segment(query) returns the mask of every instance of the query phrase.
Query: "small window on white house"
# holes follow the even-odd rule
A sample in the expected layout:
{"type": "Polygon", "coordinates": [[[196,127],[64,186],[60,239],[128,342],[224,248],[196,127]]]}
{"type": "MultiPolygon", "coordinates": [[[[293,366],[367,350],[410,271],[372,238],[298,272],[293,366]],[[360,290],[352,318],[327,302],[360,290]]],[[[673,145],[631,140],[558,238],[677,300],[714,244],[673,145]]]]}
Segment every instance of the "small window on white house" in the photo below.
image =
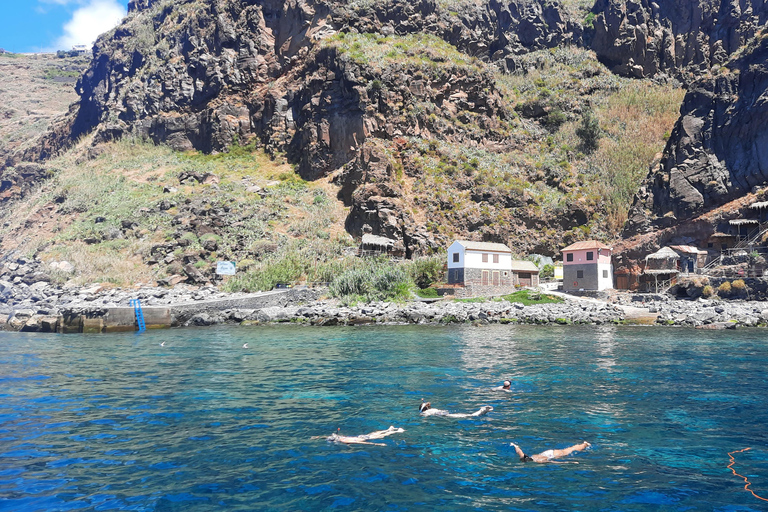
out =
{"type": "Polygon", "coordinates": [[[482,256],[482,261],[483,263],[487,263],[488,261],[488,255],[487,253],[483,253],[482,256]]]}
{"type": "Polygon", "coordinates": [[[608,278],[608,271],[606,270],[601,271],[603,272],[603,278],[608,278]]]}
{"type": "Polygon", "coordinates": [[[503,271],[502,275],[504,276],[502,277],[508,277],[509,273],[508,271],[503,271]]]}
{"type": "Polygon", "coordinates": [[[460,254],[458,253],[453,253],[453,261],[454,263],[458,263],[460,260],[460,254]]]}
{"type": "Polygon", "coordinates": [[[568,262],[572,262],[574,260],[574,256],[573,253],[570,253],[566,254],[566,261],[568,262]]]}
{"type": "Polygon", "coordinates": [[[590,251],[586,253],[586,260],[588,261],[592,261],[594,258],[594,252],[590,251]]]}
{"type": "Polygon", "coordinates": [[[579,279],[584,277],[583,272],[583,270],[578,270],[577,273],[577,278],[579,279]]]}
{"type": "Polygon", "coordinates": [[[499,256],[498,254],[494,254],[493,257],[493,263],[499,263],[499,256]]]}

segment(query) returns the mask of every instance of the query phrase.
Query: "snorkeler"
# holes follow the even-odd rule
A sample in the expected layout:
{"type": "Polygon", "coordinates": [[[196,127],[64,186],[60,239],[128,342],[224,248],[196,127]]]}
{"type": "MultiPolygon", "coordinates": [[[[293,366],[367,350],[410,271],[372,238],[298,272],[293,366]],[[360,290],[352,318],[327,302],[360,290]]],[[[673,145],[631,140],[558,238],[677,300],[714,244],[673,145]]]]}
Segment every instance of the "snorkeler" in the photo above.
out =
{"type": "Polygon", "coordinates": [[[582,451],[591,446],[591,444],[585,441],[579,444],[563,449],[553,449],[547,450],[541,453],[530,456],[526,455],[518,445],[514,443],[509,444],[514,447],[517,454],[522,462],[529,462],[531,461],[541,463],[553,462],[553,459],[564,457],[574,452],[582,451]]]}
{"type": "Polygon", "coordinates": [[[334,433],[327,437],[327,441],[332,442],[350,444],[364,444],[382,446],[386,446],[382,444],[369,442],[369,440],[376,439],[380,439],[396,433],[401,433],[405,431],[403,428],[396,428],[391,425],[388,429],[374,432],[365,435],[353,436],[343,436],[337,433],[334,433]]]}
{"type": "Polygon", "coordinates": [[[511,383],[509,380],[505,380],[502,386],[498,386],[491,389],[497,391],[501,391],[512,392],[511,387],[511,383]]]}
{"type": "Polygon", "coordinates": [[[482,416],[493,410],[493,406],[483,406],[477,411],[471,414],[461,413],[450,413],[449,411],[437,409],[433,409],[430,402],[424,402],[423,399],[418,411],[423,416],[439,416],[453,418],[465,418],[482,416]]]}

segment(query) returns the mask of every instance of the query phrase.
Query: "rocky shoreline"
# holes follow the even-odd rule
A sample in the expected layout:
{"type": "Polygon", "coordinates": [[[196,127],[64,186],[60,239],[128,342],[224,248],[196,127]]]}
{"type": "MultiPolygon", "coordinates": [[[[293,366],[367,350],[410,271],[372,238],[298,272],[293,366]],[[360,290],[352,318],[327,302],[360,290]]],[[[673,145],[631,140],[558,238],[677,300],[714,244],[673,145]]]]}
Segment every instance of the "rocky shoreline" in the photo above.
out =
{"type": "MultiPolygon", "coordinates": [[[[291,323],[322,326],[376,324],[450,324],[454,323],[566,325],[575,324],[650,324],[707,328],[763,327],[768,325],[768,302],[760,301],[711,299],[679,300],[669,296],[613,292],[596,299],[559,294],[565,302],[528,305],[497,299],[478,301],[415,301],[403,303],[385,302],[345,305],[338,300],[327,298],[327,290],[302,287],[255,294],[225,293],[212,286],[199,287],[182,284],[171,287],[144,286],[131,289],[108,288],[100,285],[79,286],[58,285],[38,262],[19,260],[0,268],[0,329],[30,332],[78,332],[62,329],[65,320],[79,317],[98,320],[122,309],[122,327],[132,329],[131,299],[140,299],[147,312],[162,310],[167,320],[163,327],[202,326],[221,324],[241,324],[246,325],[291,323]]],[[[105,329],[102,321],[96,329],[105,329]]]]}

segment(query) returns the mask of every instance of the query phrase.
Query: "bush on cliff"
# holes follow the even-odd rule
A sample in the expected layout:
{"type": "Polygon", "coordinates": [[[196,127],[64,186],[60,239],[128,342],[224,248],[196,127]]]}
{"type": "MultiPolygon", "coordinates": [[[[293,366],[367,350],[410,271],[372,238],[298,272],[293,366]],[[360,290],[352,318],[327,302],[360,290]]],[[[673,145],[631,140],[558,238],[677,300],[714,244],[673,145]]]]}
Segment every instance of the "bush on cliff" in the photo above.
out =
{"type": "Polygon", "coordinates": [[[724,281],[718,288],[718,294],[723,297],[727,297],[731,294],[732,290],[731,284],[727,281],[724,281]]]}
{"type": "Polygon", "coordinates": [[[702,296],[706,298],[708,298],[712,297],[715,293],[714,289],[711,285],[707,285],[703,287],[702,292],[702,296]]]}

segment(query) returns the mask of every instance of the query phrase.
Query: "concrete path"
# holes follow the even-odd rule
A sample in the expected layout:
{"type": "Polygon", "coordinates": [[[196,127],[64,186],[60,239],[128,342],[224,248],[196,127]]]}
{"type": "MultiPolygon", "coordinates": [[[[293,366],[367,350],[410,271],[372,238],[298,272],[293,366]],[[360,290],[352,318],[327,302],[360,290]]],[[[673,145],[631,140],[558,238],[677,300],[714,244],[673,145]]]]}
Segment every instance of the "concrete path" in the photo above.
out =
{"type": "MultiPolygon", "coordinates": [[[[624,311],[625,320],[631,324],[636,324],[651,325],[655,324],[658,317],[658,313],[651,313],[649,309],[641,307],[617,304],[612,304],[624,311]]],[[[594,303],[595,304],[607,304],[607,302],[594,298],[576,296],[561,292],[555,291],[545,291],[544,293],[556,296],[567,300],[571,300],[594,303]]]]}

